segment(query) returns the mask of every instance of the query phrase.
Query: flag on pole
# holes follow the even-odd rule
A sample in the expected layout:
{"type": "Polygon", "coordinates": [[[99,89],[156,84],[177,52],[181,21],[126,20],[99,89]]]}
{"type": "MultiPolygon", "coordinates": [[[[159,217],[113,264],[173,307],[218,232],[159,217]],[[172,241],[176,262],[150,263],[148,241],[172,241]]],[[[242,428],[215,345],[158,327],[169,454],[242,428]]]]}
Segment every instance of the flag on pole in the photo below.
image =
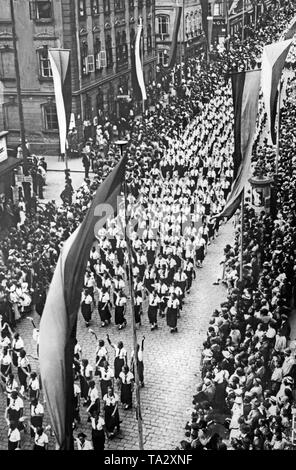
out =
{"type": "Polygon", "coordinates": [[[171,46],[170,52],[169,63],[169,68],[171,68],[174,66],[176,59],[177,52],[178,38],[179,31],[180,27],[182,11],[182,6],[176,6],[175,8],[176,12],[175,17],[174,27],[171,46]]]}
{"type": "Polygon", "coordinates": [[[73,414],[73,369],[74,343],[76,336],[76,326],[78,312],[80,305],[84,276],[90,251],[97,229],[96,225],[108,211],[111,206],[115,217],[117,210],[117,197],[119,196],[124,178],[126,162],[126,156],[122,159],[98,189],[91,205],[82,223],[66,241],[60,254],[47,297],[40,325],[40,336],[39,357],[41,378],[52,426],[60,449],[67,450],[71,449],[73,414]]]}
{"type": "Polygon", "coordinates": [[[236,177],[241,163],[249,148],[249,139],[252,138],[252,132],[250,132],[250,125],[249,120],[251,117],[249,111],[249,107],[254,105],[252,100],[253,94],[257,89],[258,71],[245,71],[243,72],[235,73],[231,74],[233,103],[234,109],[234,152],[233,181],[236,177]]]}
{"type": "Polygon", "coordinates": [[[145,85],[140,53],[140,45],[141,37],[143,29],[142,22],[140,22],[135,39],[134,44],[132,44],[131,53],[131,75],[132,81],[133,93],[136,99],[139,100],[145,101],[147,98],[145,85]]]}
{"type": "Polygon", "coordinates": [[[66,150],[66,146],[67,134],[69,126],[71,113],[72,99],[71,76],[71,69],[70,50],[60,49],[51,49],[48,51],[52,72],[54,85],[55,97],[59,129],[60,143],[60,148],[61,154],[65,154],[66,150]]]}
{"type": "Polygon", "coordinates": [[[205,36],[207,40],[207,44],[208,42],[208,22],[207,18],[209,14],[209,0],[200,0],[202,13],[202,26],[204,33],[205,36]]]}
{"type": "Polygon", "coordinates": [[[250,173],[251,165],[251,157],[255,134],[260,85],[260,70],[238,72],[233,79],[233,88],[235,112],[234,115],[235,138],[236,140],[235,147],[240,153],[241,162],[228,199],[222,212],[217,216],[231,218],[239,206],[242,193],[250,173]]]}
{"type": "Polygon", "coordinates": [[[263,95],[269,126],[270,133],[273,144],[276,144],[276,139],[275,124],[278,93],[278,87],[287,55],[293,39],[288,40],[282,41],[265,46],[263,50],[262,59],[261,88],[262,86],[263,95]]]}
{"type": "Polygon", "coordinates": [[[283,39],[288,40],[288,39],[292,39],[296,33],[296,15],[290,23],[287,31],[285,32],[284,37],[283,39]]]}

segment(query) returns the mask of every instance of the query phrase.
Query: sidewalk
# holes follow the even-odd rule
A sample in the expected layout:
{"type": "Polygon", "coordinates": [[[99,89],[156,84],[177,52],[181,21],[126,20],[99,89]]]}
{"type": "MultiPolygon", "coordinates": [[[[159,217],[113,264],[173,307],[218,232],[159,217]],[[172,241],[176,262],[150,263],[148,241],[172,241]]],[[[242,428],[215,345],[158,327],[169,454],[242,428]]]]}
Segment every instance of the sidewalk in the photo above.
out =
{"type": "MultiPolygon", "coordinates": [[[[46,185],[44,188],[44,201],[45,203],[49,201],[54,200],[57,204],[61,204],[60,194],[63,190],[65,186],[65,175],[64,171],[66,167],[64,162],[59,160],[57,156],[46,156],[45,158],[47,165],[47,172],[46,185]]],[[[72,181],[73,189],[76,190],[81,186],[84,180],[84,168],[82,164],[81,158],[77,158],[68,160],[68,167],[72,173],[70,174],[72,181]]],[[[92,174],[90,171],[90,177],[92,174]]]]}

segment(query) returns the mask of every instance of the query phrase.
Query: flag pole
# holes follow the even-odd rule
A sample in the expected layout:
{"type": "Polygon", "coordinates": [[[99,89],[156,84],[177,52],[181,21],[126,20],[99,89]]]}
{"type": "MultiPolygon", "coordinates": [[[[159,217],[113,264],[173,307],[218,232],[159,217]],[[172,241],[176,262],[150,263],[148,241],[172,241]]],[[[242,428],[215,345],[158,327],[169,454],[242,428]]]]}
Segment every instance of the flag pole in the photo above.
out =
{"type": "Polygon", "coordinates": [[[243,237],[244,227],[244,205],[245,191],[243,188],[241,199],[241,240],[240,267],[240,281],[241,285],[240,289],[241,295],[242,295],[243,288],[242,290],[243,283],[243,241],[244,235],[243,237]]]}
{"type": "Polygon", "coordinates": [[[279,83],[278,87],[278,91],[277,110],[277,124],[276,143],[276,149],[275,168],[275,174],[277,178],[278,172],[279,155],[280,151],[280,112],[281,92],[281,83],[279,83]]]}
{"type": "Polygon", "coordinates": [[[244,35],[245,23],[245,0],[243,0],[243,5],[242,20],[242,35],[241,42],[244,42],[244,38],[245,34],[244,35]]]}
{"type": "MultiPolygon", "coordinates": [[[[131,306],[132,328],[133,338],[134,360],[135,389],[136,405],[136,415],[138,426],[138,434],[139,450],[144,450],[143,439],[143,433],[142,418],[140,396],[140,390],[139,377],[137,357],[138,351],[138,345],[136,328],[135,317],[134,292],[133,280],[132,263],[132,256],[130,242],[128,234],[128,220],[127,209],[128,205],[127,192],[127,183],[125,177],[124,186],[124,199],[125,230],[125,239],[127,247],[128,261],[128,277],[130,293],[131,306]]],[[[116,144],[120,146],[121,155],[123,158],[123,147],[128,143],[124,141],[117,141],[116,144]]]]}

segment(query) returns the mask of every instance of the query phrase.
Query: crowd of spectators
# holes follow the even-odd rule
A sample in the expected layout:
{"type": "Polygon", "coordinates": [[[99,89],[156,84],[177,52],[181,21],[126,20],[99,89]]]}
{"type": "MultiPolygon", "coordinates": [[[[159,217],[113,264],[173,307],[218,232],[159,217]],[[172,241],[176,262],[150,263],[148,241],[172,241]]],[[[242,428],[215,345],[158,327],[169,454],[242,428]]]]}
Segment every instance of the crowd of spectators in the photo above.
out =
{"type": "MultiPolygon", "coordinates": [[[[292,435],[292,422],[295,403],[296,365],[295,347],[290,341],[291,328],[289,318],[296,305],[296,257],[295,232],[296,218],[295,205],[296,183],[295,159],[293,152],[295,139],[294,126],[296,117],[295,108],[295,77],[288,76],[286,95],[281,113],[280,158],[278,174],[274,177],[276,194],[270,214],[263,211],[258,215],[247,200],[242,223],[236,226],[234,246],[226,245],[224,252],[224,265],[222,282],[227,286],[227,299],[213,313],[203,347],[201,365],[201,380],[197,387],[197,392],[193,399],[193,408],[190,421],[186,425],[186,434],[189,440],[183,440],[182,447],[186,448],[223,450],[227,447],[234,450],[281,450],[293,448],[292,435]],[[222,419],[228,431],[217,433],[215,427],[222,419]],[[241,237],[243,232],[243,238],[242,279],[240,274],[241,260],[241,237]]],[[[273,177],[275,169],[275,153],[268,140],[259,134],[253,147],[253,159],[256,164],[255,171],[262,176],[273,177]]],[[[296,56],[294,47],[287,58],[287,70],[295,67],[296,56]]]]}

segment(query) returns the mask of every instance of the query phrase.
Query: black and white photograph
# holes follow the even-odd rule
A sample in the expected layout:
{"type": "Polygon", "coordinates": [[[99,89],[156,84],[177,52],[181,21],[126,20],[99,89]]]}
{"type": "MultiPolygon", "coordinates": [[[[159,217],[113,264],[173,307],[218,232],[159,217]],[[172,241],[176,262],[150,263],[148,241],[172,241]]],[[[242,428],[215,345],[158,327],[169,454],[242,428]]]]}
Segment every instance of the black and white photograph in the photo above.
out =
{"type": "Polygon", "coordinates": [[[196,451],[296,450],[296,0],[0,0],[0,451],[95,451],[103,464],[135,467],[144,464],[191,464],[200,458],[196,451]]]}

